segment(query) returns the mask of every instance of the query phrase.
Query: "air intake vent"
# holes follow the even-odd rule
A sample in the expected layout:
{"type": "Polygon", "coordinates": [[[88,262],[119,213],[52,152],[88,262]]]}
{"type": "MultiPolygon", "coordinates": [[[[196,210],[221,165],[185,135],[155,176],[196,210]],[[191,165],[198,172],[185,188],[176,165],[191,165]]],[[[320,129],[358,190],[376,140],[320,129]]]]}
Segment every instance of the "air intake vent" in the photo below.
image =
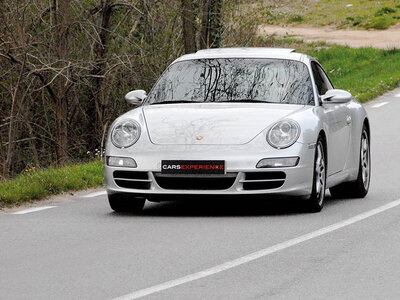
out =
{"type": "Polygon", "coordinates": [[[123,188],[134,189],[150,189],[151,184],[151,180],[150,180],[147,172],[129,171],[114,171],[113,176],[116,184],[119,186],[123,188]]]}
{"type": "Polygon", "coordinates": [[[240,181],[243,183],[243,190],[260,190],[275,189],[280,187],[284,184],[286,176],[285,172],[249,172],[245,174],[245,179],[240,181]]]}
{"type": "Polygon", "coordinates": [[[219,176],[198,176],[190,177],[184,176],[163,175],[159,173],[154,173],[155,180],[160,187],[164,189],[183,190],[223,190],[228,189],[234,184],[237,174],[235,173],[229,173],[225,175],[219,176]]]}

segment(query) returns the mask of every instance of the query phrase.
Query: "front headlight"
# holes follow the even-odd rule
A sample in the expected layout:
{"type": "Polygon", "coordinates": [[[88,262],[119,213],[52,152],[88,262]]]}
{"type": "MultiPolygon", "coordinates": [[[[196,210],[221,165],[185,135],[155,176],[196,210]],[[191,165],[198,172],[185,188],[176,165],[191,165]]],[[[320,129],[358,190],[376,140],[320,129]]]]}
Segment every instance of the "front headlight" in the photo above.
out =
{"type": "Polygon", "coordinates": [[[111,136],[111,140],[114,145],[119,148],[126,148],[132,146],[138,139],[140,135],[140,126],[136,121],[130,120],[123,120],[115,125],[112,131],[111,136]]]}
{"type": "Polygon", "coordinates": [[[300,134],[300,127],[296,121],[290,120],[283,120],[278,122],[274,125],[272,127],[269,131],[267,135],[267,140],[270,145],[278,149],[286,148],[294,144],[297,140],[300,134]]]}

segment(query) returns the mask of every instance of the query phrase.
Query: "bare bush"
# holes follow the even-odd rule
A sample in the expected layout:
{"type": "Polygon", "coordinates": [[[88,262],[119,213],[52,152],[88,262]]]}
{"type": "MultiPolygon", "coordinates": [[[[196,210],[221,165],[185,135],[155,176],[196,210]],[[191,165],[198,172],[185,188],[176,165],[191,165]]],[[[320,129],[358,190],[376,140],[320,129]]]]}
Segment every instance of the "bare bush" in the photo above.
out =
{"type": "Polygon", "coordinates": [[[167,0],[28,0],[0,1],[0,109],[0,176],[8,177],[32,166],[39,167],[91,159],[94,152],[102,153],[106,133],[115,117],[129,108],[123,100],[124,93],[136,87],[149,90],[162,71],[177,57],[186,52],[192,52],[200,48],[251,44],[255,24],[249,24],[238,0],[167,0]]]}

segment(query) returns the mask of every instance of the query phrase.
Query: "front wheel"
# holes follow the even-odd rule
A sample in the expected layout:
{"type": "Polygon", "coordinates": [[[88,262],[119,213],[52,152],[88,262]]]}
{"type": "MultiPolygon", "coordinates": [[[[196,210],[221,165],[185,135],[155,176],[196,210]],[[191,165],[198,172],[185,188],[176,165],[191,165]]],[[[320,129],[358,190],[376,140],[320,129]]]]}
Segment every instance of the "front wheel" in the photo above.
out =
{"type": "Polygon", "coordinates": [[[314,167],[312,188],[312,192],[309,199],[307,201],[307,210],[310,212],[320,212],[323,207],[325,197],[326,181],[326,159],[325,148],[320,137],[317,142],[316,147],[314,163],[314,167]]]}
{"type": "Polygon", "coordinates": [[[136,197],[129,194],[122,194],[116,193],[118,194],[108,194],[108,198],[110,206],[115,212],[122,212],[139,213],[143,208],[145,203],[145,199],[143,198],[136,197]]]}
{"type": "Polygon", "coordinates": [[[369,189],[370,181],[371,166],[370,157],[370,145],[368,133],[365,126],[364,126],[361,137],[360,147],[359,162],[358,176],[356,181],[343,183],[337,186],[330,188],[330,192],[333,198],[364,198],[367,194],[369,189]]]}

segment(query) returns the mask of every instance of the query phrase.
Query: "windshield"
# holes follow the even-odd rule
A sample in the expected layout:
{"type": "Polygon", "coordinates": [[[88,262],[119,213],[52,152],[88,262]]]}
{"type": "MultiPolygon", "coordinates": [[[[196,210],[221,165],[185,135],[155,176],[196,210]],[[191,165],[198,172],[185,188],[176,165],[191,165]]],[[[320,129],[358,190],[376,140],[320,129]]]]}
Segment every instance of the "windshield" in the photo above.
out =
{"type": "Polygon", "coordinates": [[[235,58],[227,59],[207,59],[183,61],[171,65],[162,75],[150,93],[146,102],[148,104],[193,102],[197,103],[210,102],[258,102],[291,104],[314,105],[313,91],[310,76],[306,65],[297,61],[278,59],[249,59],[235,58]]]}

